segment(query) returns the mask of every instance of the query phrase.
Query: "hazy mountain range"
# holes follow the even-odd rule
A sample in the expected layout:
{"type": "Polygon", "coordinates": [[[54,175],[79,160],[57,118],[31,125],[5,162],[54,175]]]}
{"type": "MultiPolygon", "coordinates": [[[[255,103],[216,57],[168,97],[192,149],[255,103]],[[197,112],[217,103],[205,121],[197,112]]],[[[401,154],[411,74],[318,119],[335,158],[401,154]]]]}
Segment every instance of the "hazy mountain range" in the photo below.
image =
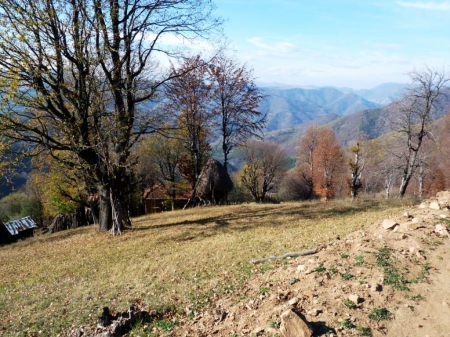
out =
{"type": "Polygon", "coordinates": [[[345,116],[362,110],[379,108],[394,101],[400,97],[400,93],[405,86],[404,84],[386,83],[369,90],[355,90],[348,88],[339,88],[330,87],[316,88],[296,88],[279,86],[277,87],[265,87],[261,89],[265,97],[260,107],[263,112],[268,114],[267,132],[293,127],[331,114],[335,114],[339,116],[345,116]]]}
{"type": "MultiPolygon", "coordinates": [[[[326,126],[333,128],[341,144],[346,147],[353,141],[357,139],[373,139],[393,130],[393,122],[396,118],[395,102],[404,96],[406,84],[385,83],[370,90],[354,90],[347,88],[338,89],[329,87],[304,89],[300,88],[265,88],[261,89],[267,94],[266,100],[261,106],[262,111],[268,112],[268,122],[265,139],[279,143],[287,150],[290,155],[294,154],[300,138],[311,124],[326,126]],[[387,104],[381,104],[376,102],[387,102],[387,104]]],[[[437,120],[450,113],[450,89],[446,89],[448,95],[444,95],[436,102],[438,110],[432,115],[432,120],[437,120]]]]}

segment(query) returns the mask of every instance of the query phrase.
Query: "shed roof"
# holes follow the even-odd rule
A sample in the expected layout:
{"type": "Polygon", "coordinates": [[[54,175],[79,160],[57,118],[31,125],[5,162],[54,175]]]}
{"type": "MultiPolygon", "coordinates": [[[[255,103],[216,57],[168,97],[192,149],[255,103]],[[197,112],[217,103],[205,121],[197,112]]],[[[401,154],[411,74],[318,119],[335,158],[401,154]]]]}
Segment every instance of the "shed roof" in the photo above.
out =
{"type": "Polygon", "coordinates": [[[9,221],[11,222],[4,223],[5,228],[8,230],[11,235],[17,235],[22,231],[33,228],[38,228],[38,227],[35,222],[31,219],[32,218],[28,216],[23,218],[15,220],[9,221]]]}

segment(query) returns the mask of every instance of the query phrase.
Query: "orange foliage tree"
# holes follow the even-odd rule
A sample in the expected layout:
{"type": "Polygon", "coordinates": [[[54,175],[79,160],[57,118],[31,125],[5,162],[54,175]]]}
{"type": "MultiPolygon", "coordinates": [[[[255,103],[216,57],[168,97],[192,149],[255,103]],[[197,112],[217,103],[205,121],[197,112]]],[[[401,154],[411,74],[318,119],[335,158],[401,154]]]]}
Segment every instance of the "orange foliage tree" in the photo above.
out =
{"type": "Polygon", "coordinates": [[[308,181],[313,192],[324,200],[327,200],[335,196],[336,180],[338,173],[343,169],[344,161],[343,152],[332,129],[326,128],[320,128],[316,126],[312,126],[307,131],[302,139],[299,147],[300,151],[298,166],[305,177],[305,180],[308,181]]]}

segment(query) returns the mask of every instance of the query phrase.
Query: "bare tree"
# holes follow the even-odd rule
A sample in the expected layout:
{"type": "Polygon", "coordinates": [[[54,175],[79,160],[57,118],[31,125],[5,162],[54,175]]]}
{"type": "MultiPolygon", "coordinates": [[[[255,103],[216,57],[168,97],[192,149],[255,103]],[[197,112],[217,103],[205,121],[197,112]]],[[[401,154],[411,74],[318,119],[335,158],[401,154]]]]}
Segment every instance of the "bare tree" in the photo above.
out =
{"type": "Polygon", "coordinates": [[[220,55],[214,59],[210,66],[211,80],[214,85],[212,93],[213,110],[218,119],[223,157],[223,166],[227,169],[229,153],[246,139],[253,136],[260,137],[266,122],[266,115],[259,110],[259,104],[263,98],[262,92],[258,89],[254,82],[252,71],[247,69],[245,65],[240,66],[233,60],[223,55],[220,55]]]}
{"type": "Polygon", "coordinates": [[[398,130],[404,145],[404,150],[398,155],[401,161],[400,168],[401,179],[397,197],[403,197],[418,165],[418,157],[423,141],[429,134],[429,125],[435,108],[435,100],[442,94],[442,90],[449,80],[444,73],[439,73],[427,67],[424,71],[420,72],[414,71],[411,75],[412,83],[408,94],[402,101],[398,103],[399,118],[396,124],[399,128],[398,130]]]}
{"type": "Polygon", "coordinates": [[[239,149],[240,155],[246,161],[241,172],[241,183],[250,193],[256,202],[264,202],[266,195],[269,191],[274,190],[280,182],[282,177],[286,171],[287,167],[287,156],[283,149],[278,144],[270,142],[265,142],[254,140],[247,140],[239,149]]]}
{"type": "Polygon", "coordinates": [[[190,181],[192,188],[194,191],[202,168],[206,163],[210,156],[210,146],[208,140],[208,135],[210,137],[212,121],[214,116],[210,108],[212,84],[208,80],[208,64],[200,58],[200,56],[190,58],[186,59],[179,69],[172,67],[171,72],[173,74],[181,73],[181,76],[176,76],[165,84],[165,110],[170,115],[176,116],[178,129],[175,135],[181,142],[186,150],[186,154],[182,161],[182,171],[185,177],[190,181]]]}
{"type": "Polygon", "coordinates": [[[351,175],[349,182],[349,186],[352,199],[356,198],[359,190],[362,186],[361,177],[363,171],[365,167],[361,152],[361,148],[359,142],[357,142],[356,145],[352,146],[350,150],[354,156],[354,160],[350,160],[348,164],[350,169],[351,175]]]}
{"type": "Polygon", "coordinates": [[[80,0],[76,1],[54,0],[0,0],[0,87],[1,95],[0,132],[8,138],[27,143],[29,149],[46,152],[72,169],[82,170],[86,179],[93,181],[100,198],[100,230],[107,230],[113,227],[120,231],[130,223],[125,201],[129,192],[131,168],[130,151],[142,134],[154,131],[160,121],[159,116],[144,107],[143,103],[153,99],[161,85],[179,74],[166,74],[156,71],[154,60],[159,56],[171,58],[181,55],[178,50],[168,47],[162,39],[166,36],[188,39],[203,38],[210,36],[220,22],[211,15],[212,5],[210,1],[194,0],[110,0],[80,0]],[[63,157],[58,154],[68,152],[63,157]]]}
{"type": "Polygon", "coordinates": [[[311,192],[311,197],[314,192],[314,182],[313,177],[315,173],[314,161],[313,161],[316,151],[320,136],[320,127],[316,125],[312,125],[307,129],[305,134],[301,138],[298,150],[297,167],[307,185],[308,185],[311,192]]]}

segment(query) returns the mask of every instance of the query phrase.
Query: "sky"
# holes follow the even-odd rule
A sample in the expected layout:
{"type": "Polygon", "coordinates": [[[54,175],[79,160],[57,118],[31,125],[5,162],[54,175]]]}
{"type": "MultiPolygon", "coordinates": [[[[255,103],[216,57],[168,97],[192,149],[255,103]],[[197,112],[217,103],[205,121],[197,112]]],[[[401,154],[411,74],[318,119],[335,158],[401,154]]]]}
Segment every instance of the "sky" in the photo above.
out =
{"type": "Polygon", "coordinates": [[[236,58],[254,70],[254,76],[259,84],[278,83],[301,86],[326,86],[349,87],[355,89],[369,89],[386,82],[409,83],[408,73],[428,67],[449,73],[450,67],[450,0],[288,0],[215,0],[216,14],[226,20],[223,29],[236,58]]]}

